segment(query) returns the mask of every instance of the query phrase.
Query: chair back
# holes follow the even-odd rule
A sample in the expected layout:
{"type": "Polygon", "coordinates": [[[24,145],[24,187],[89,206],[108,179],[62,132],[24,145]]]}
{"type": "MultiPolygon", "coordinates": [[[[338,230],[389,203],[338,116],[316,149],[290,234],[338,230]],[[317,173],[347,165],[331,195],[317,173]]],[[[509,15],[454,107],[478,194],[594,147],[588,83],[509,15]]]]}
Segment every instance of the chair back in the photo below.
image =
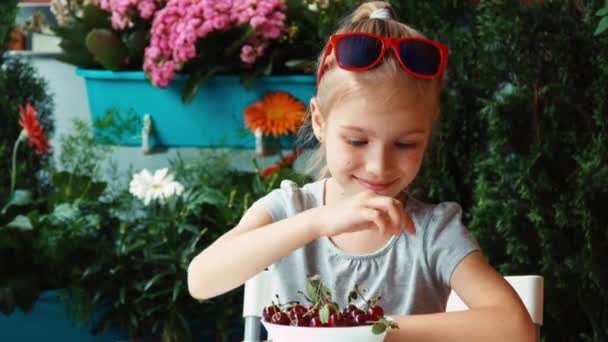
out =
{"type": "MultiPolygon", "coordinates": [[[[521,275],[519,276],[505,276],[505,280],[509,283],[520,297],[537,329],[537,341],[540,341],[540,328],[543,323],[544,284],[544,277],[537,275],[521,275]]],[[[446,308],[446,312],[469,310],[469,309],[453,290],[449,296],[446,308]]]]}

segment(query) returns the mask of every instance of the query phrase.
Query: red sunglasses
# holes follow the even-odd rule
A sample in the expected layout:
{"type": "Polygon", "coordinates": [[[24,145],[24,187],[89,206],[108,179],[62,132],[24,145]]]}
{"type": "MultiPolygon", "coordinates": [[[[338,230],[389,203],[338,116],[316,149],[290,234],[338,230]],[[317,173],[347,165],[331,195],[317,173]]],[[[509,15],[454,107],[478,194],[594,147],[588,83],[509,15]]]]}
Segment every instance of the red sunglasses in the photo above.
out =
{"type": "Polygon", "coordinates": [[[327,68],[326,59],[332,51],[338,66],[345,70],[357,72],[369,70],[375,67],[380,63],[388,49],[392,48],[402,69],[416,77],[424,79],[433,79],[442,75],[448,61],[448,46],[425,38],[417,37],[394,38],[361,32],[350,32],[352,33],[336,34],[331,36],[323,55],[317,85],[318,86],[327,68]]]}

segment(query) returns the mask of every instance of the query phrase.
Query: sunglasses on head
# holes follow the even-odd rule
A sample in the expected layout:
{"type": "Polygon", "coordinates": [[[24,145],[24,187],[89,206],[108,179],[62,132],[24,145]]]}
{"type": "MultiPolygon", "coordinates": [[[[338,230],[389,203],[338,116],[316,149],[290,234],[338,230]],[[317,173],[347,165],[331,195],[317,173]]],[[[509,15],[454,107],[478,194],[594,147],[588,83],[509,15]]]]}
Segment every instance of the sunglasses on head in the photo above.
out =
{"type": "Polygon", "coordinates": [[[331,36],[321,61],[321,68],[317,82],[318,86],[327,68],[325,64],[327,58],[332,51],[337,65],[342,69],[356,72],[369,70],[377,66],[382,60],[387,50],[391,47],[402,69],[416,77],[424,79],[433,79],[442,75],[448,61],[448,47],[440,43],[424,38],[417,37],[395,38],[387,37],[361,32],[350,32],[352,33],[336,34],[331,36]]]}

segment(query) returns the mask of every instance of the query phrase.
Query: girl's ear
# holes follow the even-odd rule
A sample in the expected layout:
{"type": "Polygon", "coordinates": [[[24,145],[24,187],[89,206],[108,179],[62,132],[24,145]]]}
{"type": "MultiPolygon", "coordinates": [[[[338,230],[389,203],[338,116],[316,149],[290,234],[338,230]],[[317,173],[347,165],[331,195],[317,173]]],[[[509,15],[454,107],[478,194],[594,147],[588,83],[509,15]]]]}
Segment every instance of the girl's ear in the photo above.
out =
{"type": "Polygon", "coordinates": [[[320,111],[317,103],[316,98],[313,97],[310,102],[311,116],[311,120],[313,131],[318,141],[321,142],[323,141],[323,134],[325,126],[325,120],[320,111]]]}

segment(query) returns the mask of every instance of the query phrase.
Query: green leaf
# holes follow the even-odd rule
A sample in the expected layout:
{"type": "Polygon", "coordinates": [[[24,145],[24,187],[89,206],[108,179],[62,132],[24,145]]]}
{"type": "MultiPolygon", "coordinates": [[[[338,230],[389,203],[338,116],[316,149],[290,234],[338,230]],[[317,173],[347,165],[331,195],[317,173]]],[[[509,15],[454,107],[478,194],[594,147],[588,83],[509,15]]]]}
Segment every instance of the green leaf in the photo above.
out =
{"type": "Polygon", "coordinates": [[[306,293],[308,297],[309,298],[310,298],[313,303],[317,301],[317,296],[315,287],[312,284],[308,283],[307,282],[306,289],[306,293]]]}
{"type": "Polygon", "coordinates": [[[322,323],[328,323],[329,321],[330,312],[329,308],[329,304],[325,304],[319,311],[319,318],[322,323]]]}
{"type": "Polygon", "coordinates": [[[594,33],[594,36],[597,36],[601,34],[608,29],[608,16],[605,16],[599,23],[594,33]]]}
{"type": "Polygon", "coordinates": [[[175,282],[173,289],[172,298],[172,302],[175,303],[177,302],[177,299],[182,288],[183,280],[180,279],[175,282]]]}
{"type": "Polygon", "coordinates": [[[95,61],[99,62],[104,68],[115,71],[120,70],[127,61],[128,53],[128,49],[118,36],[115,35],[111,30],[105,29],[94,29],[88,33],[85,42],[87,47],[94,57],[95,61]]]}
{"type": "Polygon", "coordinates": [[[186,104],[190,103],[200,88],[208,78],[219,72],[220,68],[218,67],[214,67],[207,69],[203,70],[199,70],[193,73],[186,81],[182,90],[182,101],[186,104]]]}
{"type": "Polygon", "coordinates": [[[142,58],[144,54],[145,49],[148,43],[148,39],[149,31],[143,29],[139,29],[132,32],[126,35],[125,40],[125,44],[128,50],[128,54],[129,58],[131,64],[140,63],[142,58]]]}
{"type": "Polygon", "coordinates": [[[174,271],[172,270],[168,270],[157,274],[151,279],[147,282],[143,289],[145,291],[146,291],[150,288],[157,282],[164,277],[170,274],[174,273],[174,271]]]}
{"type": "Polygon", "coordinates": [[[372,330],[373,334],[379,335],[385,332],[386,328],[387,328],[385,324],[381,323],[375,323],[374,325],[373,323],[372,330]]]}
{"type": "Polygon", "coordinates": [[[33,226],[30,220],[27,216],[21,215],[16,216],[11,222],[7,224],[7,227],[16,228],[22,231],[29,231],[33,230],[33,226]]]}
{"type": "Polygon", "coordinates": [[[607,6],[602,8],[596,12],[596,16],[607,16],[608,14],[608,4],[605,5],[607,6]]]}
{"type": "Polygon", "coordinates": [[[55,207],[51,215],[56,219],[61,222],[68,222],[77,220],[80,216],[80,210],[75,206],[71,203],[61,203],[55,207]]]}
{"type": "Polygon", "coordinates": [[[88,30],[99,28],[111,29],[111,22],[110,13],[101,9],[99,6],[93,5],[86,5],[83,9],[83,19],[82,21],[86,26],[88,30]]]}
{"type": "Polygon", "coordinates": [[[31,192],[26,190],[18,190],[14,191],[10,198],[8,202],[2,210],[1,214],[5,214],[10,207],[13,206],[24,206],[33,203],[33,197],[31,192]]]}

